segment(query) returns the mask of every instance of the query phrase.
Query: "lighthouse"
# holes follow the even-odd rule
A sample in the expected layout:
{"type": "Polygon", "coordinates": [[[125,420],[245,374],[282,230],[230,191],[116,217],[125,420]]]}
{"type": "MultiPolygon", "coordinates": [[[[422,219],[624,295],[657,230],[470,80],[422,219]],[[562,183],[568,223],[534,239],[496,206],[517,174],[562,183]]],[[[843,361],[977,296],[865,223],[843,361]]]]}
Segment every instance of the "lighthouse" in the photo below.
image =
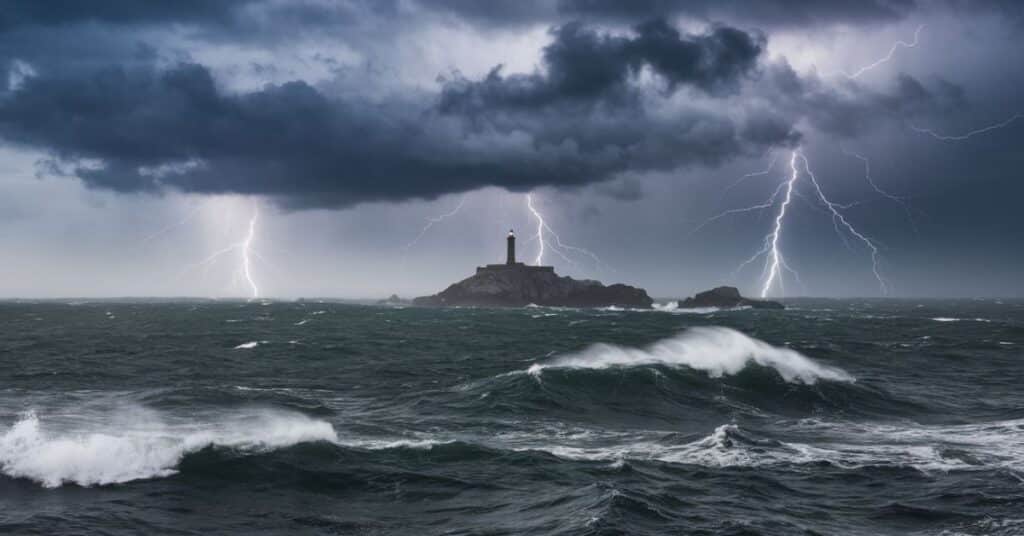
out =
{"type": "Polygon", "coordinates": [[[515,253],[515,238],[514,231],[510,229],[507,238],[507,256],[506,265],[512,265],[516,264],[515,253]]]}
{"type": "Polygon", "coordinates": [[[478,266],[476,272],[478,275],[483,274],[497,274],[504,278],[508,274],[519,274],[549,272],[554,273],[554,266],[528,266],[521,262],[517,262],[515,251],[515,231],[510,229],[506,237],[507,251],[506,262],[501,264],[490,264],[483,266],[478,266]]]}

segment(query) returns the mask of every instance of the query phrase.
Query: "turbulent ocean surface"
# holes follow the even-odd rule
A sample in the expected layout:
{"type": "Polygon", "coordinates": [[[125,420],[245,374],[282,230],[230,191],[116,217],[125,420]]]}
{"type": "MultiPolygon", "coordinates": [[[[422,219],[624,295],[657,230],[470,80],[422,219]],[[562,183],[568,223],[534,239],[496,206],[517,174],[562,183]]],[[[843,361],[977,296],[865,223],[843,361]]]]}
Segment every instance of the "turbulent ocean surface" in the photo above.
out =
{"type": "Polygon", "coordinates": [[[0,308],[0,534],[661,534],[1024,535],[1024,301],[791,300],[787,311],[587,310],[528,308],[514,310],[397,308],[309,302],[281,303],[4,302],[0,308]]]}

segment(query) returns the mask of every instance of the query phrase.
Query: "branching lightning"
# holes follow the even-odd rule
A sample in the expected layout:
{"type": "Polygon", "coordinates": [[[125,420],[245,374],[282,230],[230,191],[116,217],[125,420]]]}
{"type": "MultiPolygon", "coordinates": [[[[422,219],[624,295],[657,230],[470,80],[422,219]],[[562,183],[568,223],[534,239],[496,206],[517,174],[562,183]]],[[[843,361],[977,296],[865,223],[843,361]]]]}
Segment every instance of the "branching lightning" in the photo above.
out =
{"type": "Polygon", "coordinates": [[[768,166],[763,170],[744,174],[726,188],[723,192],[723,197],[727,194],[734,188],[748,179],[759,176],[764,176],[770,174],[776,164],[778,156],[778,152],[771,152],[772,156],[768,166]]]}
{"type": "Polygon", "coordinates": [[[916,233],[917,231],[917,224],[907,199],[893,194],[881,188],[875,183],[871,173],[871,167],[870,160],[865,156],[848,150],[844,147],[841,147],[843,152],[848,155],[861,160],[864,165],[865,171],[865,180],[874,191],[880,195],[895,202],[900,205],[906,214],[907,218],[916,233]]]}
{"type": "Polygon", "coordinates": [[[963,134],[957,135],[946,135],[938,133],[935,130],[919,127],[909,123],[909,127],[916,132],[929,135],[938,140],[943,141],[963,141],[975,136],[1006,127],[1020,119],[1024,118],[1024,114],[1017,113],[1007,119],[997,123],[973,130],[963,134]]]}
{"type": "Polygon", "coordinates": [[[745,207],[726,210],[705,220],[691,231],[691,235],[698,232],[708,225],[724,217],[736,214],[757,211],[762,211],[772,207],[787,183],[781,183],[769,198],[765,202],[745,207]]]}
{"type": "Polygon", "coordinates": [[[895,42],[886,55],[872,63],[863,67],[851,73],[844,71],[840,71],[841,74],[850,79],[856,79],[865,73],[878,67],[892,60],[896,51],[900,48],[913,48],[918,46],[920,34],[926,25],[919,25],[915,31],[913,36],[913,40],[909,43],[901,40],[895,42]]]}
{"type": "Polygon", "coordinates": [[[248,224],[248,232],[241,245],[242,270],[246,280],[250,286],[252,299],[256,299],[260,297],[260,293],[259,288],[253,278],[251,267],[252,244],[255,237],[256,225],[259,213],[258,206],[254,202],[253,213],[248,224]]]}
{"type": "MultiPolygon", "coordinates": [[[[794,197],[803,199],[816,208],[821,204],[824,213],[832,219],[833,227],[837,235],[848,249],[853,250],[850,237],[862,243],[870,253],[873,274],[883,294],[888,295],[889,286],[880,272],[880,251],[875,242],[855,227],[842,212],[858,203],[840,204],[832,201],[825,194],[810,167],[808,158],[798,149],[791,152],[789,164],[790,172],[788,178],[782,182],[764,202],[745,207],[729,209],[709,218],[696,227],[691,234],[727,216],[765,210],[778,206],[771,230],[764,238],[760,249],[739,265],[733,273],[734,278],[746,267],[763,257],[765,261],[761,276],[761,297],[766,297],[776,289],[785,294],[783,273],[788,272],[800,284],[799,274],[789,266],[782,251],[786,223],[794,197]],[[797,189],[803,176],[813,188],[813,201],[802,196],[797,189]]],[[[838,73],[852,80],[891,61],[900,48],[914,48],[918,46],[921,34],[926,26],[922,24],[915,29],[912,41],[896,41],[884,56],[852,72],[842,71],[838,73]]],[[[863,161],[866,182],[877,194],[900,204],[916,230],[916,224],[906,200],[879,187],[871,175],[870,160],[865,156],[842,149],[844,153],[863,161]]],[[[961,136],[942,136],[930,130],[913,127],[917,131],[929,134],[939,139],[962,139],[1008,125],[1023,116],[1019,114],[1008,120],[961,136]]],[[[746,174],[725,189],[723,195],[748,178],[769,174],[776,162],[774,156],[767,169],[746,174]]]]}
{"type": "Polygon", "coordinates": [[[880,272],[880,252],[875,242],[855,227],[842,212],[855,204],[839,204],[828,198],[810,167],[808,160],[798,148],[791,152],[789,162],[789,175],[773,192],[766,201],[746,207],[728,210],[706,220],[694,230],[699,230],[709,224],[728,215],[767,209],[779,205],[770,231],[763,239],[761,248],[738,266],[733,273],[734,278],[746,267],[761,258],[765,259],[761,275],[761,297],[766,297],[774,292],[785,294],[784,273],[788,273],[802,286],[800,276],[788,263],[782,250],[787,221],[793,199],[801,196],[797,189],[803,176],[812,188],[814,200],[832,220],[835,232],[845,245],[852,250],[848,237],[855,239],[863,244],[870,253],[873,273],[883,294],[887,295],[889,286],[880,272]]]}
{"type": "MultiPolygon", "coordinates": [[[[879,284],[883,295],[888,295],[888,285],[880,273],[879,264],[879,250],[875,243],[855,228],[840,211],[841,206],[834,203],[827,198],[810,167],[807,157],[794,150],[794,158],[798,157],[803,161],[804,169],[812,184],[820,200],[832,214],[834,225],[839,224],[851,235],[855,237],[865,245],[871,251],[872,271],[879,284]]],[[[841,234],[837,228],[837,233],[841,234]]]]}
{"type": "Polygon", "coordinates": [[[168,225],[145,237],[141,242],[143,244],[150,242],[164,235],[177,228],[182,227],[189,223],[202,209],[203,205],[200,204],[195,207],[186,214],[187,215],[174,224],[168,225]]]}
{"type": "Polygon", "coordinates": [[[542,265],[545,252],[549,250],[557,255],[571,265],[576,266],[575,262],[569,257],[568,253],[575,253],[589,257],[598,268],[610,268],[594,253],[586,249],[564,243],[559,236],[546,222],[543,216],[534,205],[532,194],[526,194],[526,200],[528,209],[537,221],[537,230],[535,236],[530,239],[538,242],[538,251],[534,261],[534,265],[542,265]],[[554,238],[554,243],[546,241],[545,234],[549,235],[554,238]]]}
{"type": "Polygon", "coordinates": [[[533,205],[532,198],[532,194],[526,194],[527,206],[529,210],[537,221],[537,231],[535,237],[538,243],[538,251],[535,259],[534,264],[538,266],[542,265],[545,248],[545,241],[543,235],[545,224],[543,217],[536,209],[533,205]]]}
{"type": "Polygon", "coordinates": [[[254,243],[256,239],[257,225],[259,217],[259,204],[254,201],[252,207],[252,212],[247,224],[246,233],[242,239],[212,253],[203,260],[186,268],[199,267],[207,269],[226,255],[233,252],[238,252],[239,266],[234,276],[243,278],[248,287],[251,300],[258,299],[262,296],[253,271],[253,258],[259,259],[260,257],[254,248],[254,243]]]}
{"type": "Polygon", "coordinates": [[[408,250],[415,246],[434,225],[442,222],[442,221],[459,213],[463,206],[466,200],[467,195],[463,195],[455,208],[449,212],[438,215],[438,216],[427,218],[427,222],[414,239],[405,245],[403,249],[408,250]]]}
{"type": "Polygon", "coordinates": [[[782,284],[780,268],[785,265],[785,261],[780,251],[779,241],[783,231],[783,225],[788,207],[791,202],[795,183],[799,177],[799,173],[796,167],[797,151],[793,151],[790,159],[791,177],[785,182],[786,189],[784,198],[774,222],[773,229],[766,239],[765,243],[769,245],[767,265],[768,273],[761,291],[761,298],[766,297],[777,278],[781,289],[782,284]]]}

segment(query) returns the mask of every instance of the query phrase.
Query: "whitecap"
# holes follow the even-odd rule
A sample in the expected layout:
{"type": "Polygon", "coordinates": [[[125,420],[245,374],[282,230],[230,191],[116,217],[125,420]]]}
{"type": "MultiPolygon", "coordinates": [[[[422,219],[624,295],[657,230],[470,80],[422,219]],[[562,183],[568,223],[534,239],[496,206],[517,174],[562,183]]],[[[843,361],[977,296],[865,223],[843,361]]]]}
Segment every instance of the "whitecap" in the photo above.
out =
{"type": "Polygon", "coordinates": [[[652,306],[654,310],[660,311],[669,312],[677,310],[679,306],[679,301],[670,301],[663,304],[661,303],[653,303],[652,306]]]}
{"type": "Polygon", "coordinates": [[[368,450],[388,450],[405,448],[419,450],[429,450],[436,446],[455,443],[456,439],[434,439],[430,438],[418,439],[351,439],[339,441],[339,444],[347,447],[358,448],[368,450]]]}
{"type": "Polygon", "coordinates": [[[256,347],[262,344],[266,344],[268,341],[251,341],[249,342],[243,343],[236,346],[232,349],[251,349],[256,347]]]}
{"type": "Polygon", "coordinates": [[[211,422],[182,425],[168,425],[152,412],[139,412],[137,422],[118,422],[89,429],[64,431],[48,430],[34,413],[28,413],[0,435],[0,472],[10,477],[30,479],[52,489],[68,482],[84,486],[102,485],[169,476],[176,473],[178,464],[184,456],[210,446],[221,446],[243,451],[266,451],[306,442],[323,441],[337,442],[337,436],[331,424],[295,413],[263,411],[230,415],[211,422]]]}
{"type": "Polygon", "coordinates": [[[826,463],[848,469],[876,466],[909,467],[926,473],[990,469],[996,467],[1017,471],[1024,462],[1024,419],[965,425],[931,426],[910,423],[898,425],[827,422],[806,419],[784,429],[786,437],[776,439],[756,436],[732,423],[718,426],[708,435],[689,442],[672,442],[665,431],[640,431],[618,432],[603,429],[582,434],[543,430],[530,434],[502,435],[500,446],[518,451],[543,451],[565,459],[587,461],[616,462],[623,460],[654,461],[715,467],[754,467],[778,465],[826,463]]]}
{"type": "Polygon", "coordinates": [[[606,344],[596,344],[578,353],[559,357],[547,363],[536,363],[525,371],[538,378],[546,368],[605,369],[615,367],[629,367],[659,365],[690,368],[707,372],[712,377],[737,374],[751,363],[773,368],[788,382],[812,384],[821,379],[848,382],[855,380],[851,375],[841,369],[820,364],[792,349],[774,346],[729,328],[721,327],[696,327],[670,338],[662,340],[642,349],[606,344]]]}

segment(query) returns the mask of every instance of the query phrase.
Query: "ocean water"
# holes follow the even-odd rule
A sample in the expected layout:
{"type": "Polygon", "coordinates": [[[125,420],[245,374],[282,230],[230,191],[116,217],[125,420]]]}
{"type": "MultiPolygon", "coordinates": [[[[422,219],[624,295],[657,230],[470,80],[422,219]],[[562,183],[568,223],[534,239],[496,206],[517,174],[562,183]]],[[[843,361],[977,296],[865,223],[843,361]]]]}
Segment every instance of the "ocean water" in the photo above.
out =
{"type": "Polygon", "coordinates": [[[1024,535],[1024,301],[791,300],[787,311],[723,310],[680,311],[664,305],[655,311],[529,308],[509,310],[397,308],[309,302],[287,303],[4,302],[0,312],[0,534],[474,534],[943,535],[1024,535]]]}

